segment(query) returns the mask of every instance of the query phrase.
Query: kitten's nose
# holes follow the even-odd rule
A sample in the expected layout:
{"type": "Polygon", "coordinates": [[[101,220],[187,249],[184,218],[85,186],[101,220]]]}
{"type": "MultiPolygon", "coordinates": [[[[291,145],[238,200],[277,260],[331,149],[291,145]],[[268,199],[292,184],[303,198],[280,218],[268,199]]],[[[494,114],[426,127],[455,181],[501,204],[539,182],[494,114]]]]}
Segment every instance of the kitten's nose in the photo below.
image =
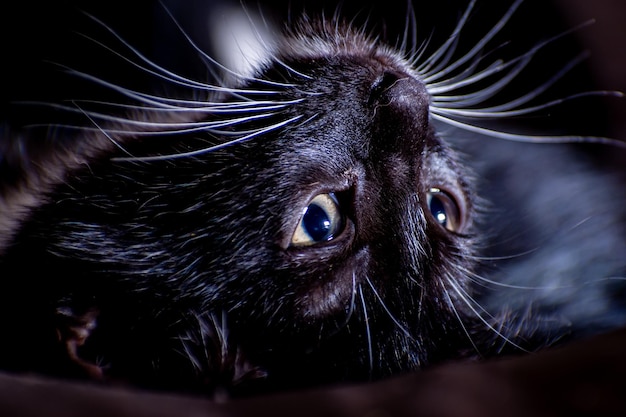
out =
{"type": "Polygon", "coordinates": [[[408,74],[397,71],[385,71],[372,85],[370,91],[369,104],[374,106],[379,105],[385,106],[394,102],[408,104],[411,106],[420,105],[427,108],[429,100],[425,86],[421,81],[408,74]]]}
{"type": "Polygon", "coordinates": [[[378,132],[374,135],[372,144],[381,150],[397,152],[415,152],[420,148],[429,132],[428,114],[430,100],[425,85],[419,80],[410,74],[397,71],[385,71],[371,86],[368,103],[377,119],[376,125],[378,132]]]}

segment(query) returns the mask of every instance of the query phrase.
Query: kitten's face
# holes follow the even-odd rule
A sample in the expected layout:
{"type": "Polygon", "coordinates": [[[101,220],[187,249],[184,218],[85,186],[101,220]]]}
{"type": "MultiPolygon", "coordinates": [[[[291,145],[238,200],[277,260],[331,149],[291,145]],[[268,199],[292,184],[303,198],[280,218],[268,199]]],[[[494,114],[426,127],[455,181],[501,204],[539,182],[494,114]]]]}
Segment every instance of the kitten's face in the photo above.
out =
{"type": "MultiPolygon", "coordinates": [[[[479,107],[525,65],[524,60],[483,67],[478,48],[453,61],[454,41],[449,41],[416,70],[417,50],[410,62],[399,53],[341,25],[304,21],[272,50],[271,58],[254,63],[255,74],[217,86],[179,78],[135,54],[140,65],[162,75],[157,80],[186,88],[187,95],[158,96],[106,84],[138,107],[126,113],[106,113],[126,107],[92,102],[96,109],[84,111],[96,127],[67,140],[69,150],[57,151],[42,166],[52,179],[42,180],[50,192],[32,191],[38,201],[10,244],[6,244],[0,274],[14,278],[0,303],[0,318],[18,310],[24,318],[6,325],[19,341],[0,350],[0,364],[40,370],[32,361],[33,346],[60,345],[67,328],[96,315],[97,323],[73,361],[83,368],[86,363],[104,363],[105,376],[151,386],[202,390],[261,378],[274,388],[343,380],[363,380],[416,369],[443,359],[499,353],[507,343],[515,349],[549,343],[531,313],[491,316],[473,297],[471,280],[493,283],[476,274],[475,198],[469,170],[457,163],[453,150],[434,131],[432,119],[485,132],[465,120],[499,112],[479,107]],[[484,77],[497,78],[488,89],[481,82],[484,77]]],[[[460,30],[471,12],[472,2],[456,28],[460,30]]],[[[520,135],[491,131],[495,136],[518,139],[520,135]]],[[[502,118],[516,102],[503,104],[502,118]]],[[[494,29],[484,38],[486,43],[498,31],[494,29]]]]}
{"type": "MultiPolygon", "coordinates": [[[[309,336],[308,343],[327,345],[326,335],[340,331],[353,333],[358,360],[367,362],[369,353],[383,357],[389,352],[404,352],[398,360],[405,369],[428,362],[443,326],[460,326],[449,307],[459,295],[451,286],[465,291],[463,268],[469,267],[462,258],[471,253],[471,240],[461,235],[469,230],[470,194],[448,150],[436,136],[429,124],[428,107],[429,99],[422,83],[403,68],[390,63],[382,56],[364,58],[347,55],[285,63],[303,74],[325,74],[312,80],[291,77],[305,101],[288,110],[283,118],[302,117],[303,122],[286,129],[276,137],[247,144],[242,159],[258,161],[261,166],[254,166],[257,187],[254,195],[240,193],[225,205],[226,210],[245,206],[241,213],[256,213],[250,219],[251,241],[260,242],[264,252],[254,256],[256,266],[267,265],[267,269],[253,276],[242,270],[239,281],[248,283],[243,287],[257,290],[247,308],[264,311],[272,327],[309,336]]],[[[256,251],[247,249],[237,252],[242,262],[256,251]]],[[[395,368],[398,364],[384,363],[384,367],[395,368]]]]}
{"type": "MultiPolygon", "coordinates": [[[[171,359],[194,324],[225,314],[229,338],[223,343],[239,347],[246,360],[268,372],[269,377],[292,384],[343,378],[366,378],[414,368],[464,351],[473,319],[465,313],[466,277],[471,268],[470,190],[449,149],[435,134],[429,119],[429,97],[422,82],[397,56],[348,31],[342,37],[351,47],[323,38],[325,53],[287,51],[264,69],[237,94],[224,94],[226,106],[238,106],[246,96],[258,107],[229,116],[246,118],[209,131],[148,136],[99,134],[85,137],[107,150],[89,161],[88,167],[73,169],[22,231],[7,259],[26,268],[27,276],[63,273],[41,298],[64,312],[96,307],[101,319],[86,347],[90,355],[108,360],[113,374],[132,379],[158,360],[157,374],[184,374],[183,368],[198,359],[171,359]],[[262,132],[251,139],[212,151],[185,155],[247,134],[240,132],[262,132]],[[155,160],[140,160],[159,155],[177,155],[155,160]],[[29,265],[24,259],[35,256],[39,262],[29,265]],[[130,154],[140,159],[116,160],[130,154]],[[113,138],[123,150],[108,143],[113,138]]],[[[163,117],[163,123],[220,123],[225,116],[199,113],[163,117]]],[[[216,368],[218,360],[209,358],[199,367],[216,368]]],[[[201,330],[197,339],[212,338],[201,330]]]]}

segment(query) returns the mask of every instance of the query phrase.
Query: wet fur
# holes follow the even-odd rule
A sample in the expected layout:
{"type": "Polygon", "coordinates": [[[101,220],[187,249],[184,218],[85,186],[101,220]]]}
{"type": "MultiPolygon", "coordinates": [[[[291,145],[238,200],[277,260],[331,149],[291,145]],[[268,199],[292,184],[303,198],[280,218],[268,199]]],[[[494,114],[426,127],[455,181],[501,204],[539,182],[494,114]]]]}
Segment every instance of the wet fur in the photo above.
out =
{"type": "MultiPolygon", "coordinates": [[[[1,143],[0,245],[2,286],[0,312],[3,333],[10,336],[0,348],[0,366],[6,369],[129,382],[148,387],[214,393],[222,389],[243,393],[332,382],[375,379],[452,359],[482,357],[540,349],[574,332],[591,333],[625,323],[620,281],[600,281],[624,276],[623,202],[617,198],[599,215],[594,204],[578,203],[543,218],[546,203],[558,201],[553,190],[592,197],[618,186],[599,171],[590,172],[578,154],[563,145],[490,145],[485,150],[485,138],[454,135],[440,122],[459,124],[452,107],[436,102],[456,93],[455,80],[438,71],[455,61],[419,65],[419,48],[405,38],[404,55],[341,21],[304,18],[279,41],[270,60],[259,63],[252,78],[225,73],[225,89],[167,74],[165,82],[188,84],[186,102],[163,96],[135,97],[130,90],[118,89],[133,104],[149,107],[128,111],[115,105],[84,109],[83,103],[63,109],[87,115],[92,125],[67,131],[63,143],[42,143],[36,132],[5,130],[1,143]],[[331,242],[307,248],[290,247],[289,241],[304,207],[314,195],[336,191],[348,219],[345,232],[331,242]],[[466,207],[468,224],[461,234],[445,231],[429,214],[425,195],[433,187],[448,189],[466,207]],[[521,191],[520,171],[540,158],[553,168],[539,172],[521,191]],[[548,225],[555,221],[564,239],[556,239],[548,225]],[[588,313],[589,299],[605,310],[588,313]],[[563,295],[562,287],[570,285],[574,294],[563,295]],[[495,170],[501,183],[490,184],[495,170]]],[[[478,127],[482,133],[524,141],[523,135],[478,127]]],[[[545,136],[529,140],[571,141],[577,138],[545,136]]],[[[134,62],[159,71],[131,50],[134,62]]],[[[469,110],[472,123],[489,110],[469,110]]],[[[474,124],[460,126],[475,131],[474,124]]]]}

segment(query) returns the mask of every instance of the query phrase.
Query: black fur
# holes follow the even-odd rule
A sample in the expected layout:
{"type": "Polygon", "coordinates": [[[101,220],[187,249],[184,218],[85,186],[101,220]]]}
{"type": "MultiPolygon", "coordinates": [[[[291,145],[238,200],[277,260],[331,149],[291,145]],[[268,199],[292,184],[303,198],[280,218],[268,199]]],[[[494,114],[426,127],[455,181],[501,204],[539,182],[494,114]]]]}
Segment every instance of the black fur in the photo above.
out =
{"type": "MultiPolygon", "coordinates": [[[[584,243],[571,248],[569,231],[585,235],[598,215],[585,203],[549,215],[558,220],[563,239],[554,239],[544,227],[552,220],[538,218],[561,191],[576,195],[610,189],[610,179],[584,171],[575,191],[563,190],[566,177],[582,173],[573,151],[520,145],[533,158],[549,156],[551,187],[544,189],[546,171],[516,179],[531,162],[502,159],[503,153],[518,156],[518,146],[500,149],[482,138],[451,140],[436,131],[429,114],[430,97],[426,86],[399,55],[343,25],[303,22],[295,33],[331,50],[302,49],[289,36],[270,63],[259,67],[256,77],[234,86],[243,92],[211,93],[207,101],[240,102],[241,96],[256,101],[293,103],[270,115],[211,131],[153,134],[156,127],[137,129],[131,120],[167,123],[219,122],[222,114],[192,113],[131,112],[126,121],[108,122],[91,132],[83,129],[60,144],[42,145],[26,133],[7,132],[2,137],[0,215],[1,329],[0,368],[123,381],[147,387],[208,392],[224,387],[236,393],[335,382],[378,378],[457,358],[472,358],[542,348],[567,334],[596,320],[567,313],[570,296],[555,305],[552,291],[544,303],[534,290],[507,289],[522,300],[482,290],[477,275],[486,275],[493,262],[480,262],[487,256],[517,256],[488,276],[503,283],[545,288],[575,269],[574,285],[578,291],[583,280],[624,276],[624,260],[602,249],[625,242],[621,203],[611,204],[584,243]],[[306,248],[289,244],[304,209],[315,195],[335,192],[346,223],[335,239],[306,248]],[[463,227],[448,231],[430,214],[427,195],[432,188],[442,189],[459,201],[463,227]],[[228,142],[238,132],[251,131],[287,121],[291,122],[241,143],[184,157],[176,155],[228,142]],[[590,268],[583,273],[575,256],[588,253],[590,268]],[[480,296],[491,316],[469,297],[480,296]],[[525,180],[532,184],[520,191],[525,180]]],[[[601,313],[595,328],[624,323],[624,310],[612,306],[610,321],[601,313]]]]}

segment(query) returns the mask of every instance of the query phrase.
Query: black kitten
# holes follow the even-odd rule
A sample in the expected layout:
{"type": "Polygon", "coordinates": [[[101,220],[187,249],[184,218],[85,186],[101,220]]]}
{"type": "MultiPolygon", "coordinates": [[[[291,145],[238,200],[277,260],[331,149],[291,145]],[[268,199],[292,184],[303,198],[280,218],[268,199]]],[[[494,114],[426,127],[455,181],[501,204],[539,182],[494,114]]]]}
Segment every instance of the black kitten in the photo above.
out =
{"type": "MultiPolygon", "coordinates": [[[[470,131],[523,140],[521,135],[489,130],[473,123],[481,117],[507,117],[537,110],[523,107],[535,93],[496,107],[479,107],[528,62],[534,51],[503,65],[483,65],[480,49],[498,32],[498,25],[475,48],[453,60],[454,36],[427,58],[405,38],[399,52],[335,19],[303,18],[279,38],[257,44],[265,50],[232,71],[205,57],[222,77],[212,84],[181,77],[156,65],[126,44],[127,52],[146,75],[187,90],[185,95],[149,94],[94,79],[125,97],[125,104],[83,103],[66,109],[84,114],[93,124],[47,146],[33,133],[5,132],[0,143],[0,273],[1,277],[0,322],[4,336],[0,352],[1,368],[126,381],[143,386],[211,392],[218,387],[244,391],[377,378],[451,359],[536,350],[578,329],[612,327],[625,322],[621,297],[608,297],[597,279],[624,276],[624,227],[621,195],[597,212],[596,197],[612,189],[611,179],[587,170],[564,145],[495,144],[479,137],[443,137],[434,125],[443,122],[470,131]],[[502,290],[476,293],[478,286],[502,286],[502,290]],[[562,195],[586,197],[582,201],[564,202],[562,195]],[[590,299],[606,311],[588,312],[590,299]],[[545,159],[546,169],[528,169],[545,159]],[[490,88],[479,83],[491,77],[490,88]]],[[[461,31],[472,10],[472,1],[456,29],[461,31]]],[[[573,138],[540,137],[539,141],[566,141],[573,138]]]]}

